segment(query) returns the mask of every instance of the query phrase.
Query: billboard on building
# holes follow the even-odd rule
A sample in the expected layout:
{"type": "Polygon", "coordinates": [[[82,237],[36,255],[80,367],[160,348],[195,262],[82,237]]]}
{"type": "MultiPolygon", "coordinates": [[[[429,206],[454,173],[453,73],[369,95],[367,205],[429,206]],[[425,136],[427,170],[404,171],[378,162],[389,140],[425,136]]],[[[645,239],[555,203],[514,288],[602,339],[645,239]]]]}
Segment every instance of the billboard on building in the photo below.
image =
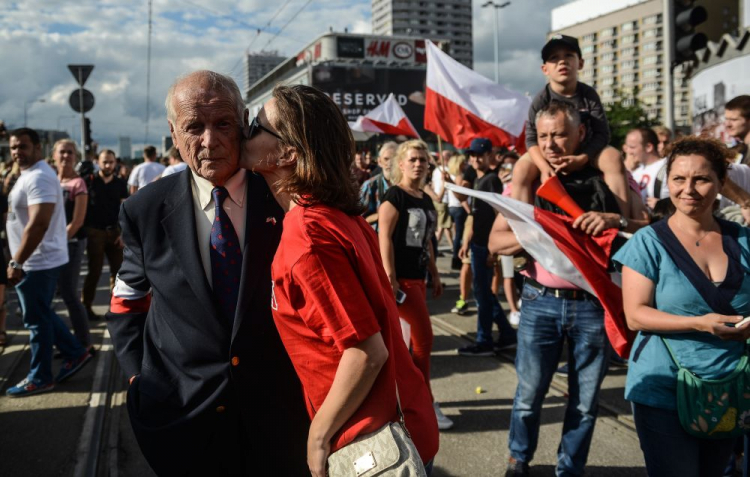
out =
{"type": "Polygon", "coordinates": [[[750,56],[746,55],[732,59],[702,70],[691,78],[693,105],[693,114],[692,129],[694,134],[703,134],[718,138],[728,143],[733,141],[726,134],[723,124],[724,112],[724,104],[738,95],[750,94],[750,56]]]}
{"type": "Polygon", "coordinates": [[[423,128],[424,118],[424,94],[426,74],[426,69],[416,69],[377,67],[370,65],[315,65],[312,71],[312,85],[327,93],[340,108],[347,120],[353,122],[361,115],[365,115],[386,100],[389,94],[393,93],[397,101],[421,136],[427,134],[423,128]]]}

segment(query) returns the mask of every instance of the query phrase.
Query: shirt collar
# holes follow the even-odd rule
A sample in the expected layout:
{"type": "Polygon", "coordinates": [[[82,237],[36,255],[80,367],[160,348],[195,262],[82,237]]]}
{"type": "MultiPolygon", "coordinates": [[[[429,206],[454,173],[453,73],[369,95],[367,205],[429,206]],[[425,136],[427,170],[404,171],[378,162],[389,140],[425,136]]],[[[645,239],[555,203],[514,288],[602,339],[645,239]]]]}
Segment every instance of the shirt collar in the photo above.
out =
{"type": "MultiPolygon", "coordinates": [[[[237,206],[242,207],[245,198],[246,180],[246,170],[240,168],[224,185],[228,192],[230,198],[237,206]]],[[[191,174],[198,194],[198,198],[201,209],[206,210],[209,205],[213,202],[212,191],[215,186],[207,180],[199,176],[191,169],[191,174]]]]}

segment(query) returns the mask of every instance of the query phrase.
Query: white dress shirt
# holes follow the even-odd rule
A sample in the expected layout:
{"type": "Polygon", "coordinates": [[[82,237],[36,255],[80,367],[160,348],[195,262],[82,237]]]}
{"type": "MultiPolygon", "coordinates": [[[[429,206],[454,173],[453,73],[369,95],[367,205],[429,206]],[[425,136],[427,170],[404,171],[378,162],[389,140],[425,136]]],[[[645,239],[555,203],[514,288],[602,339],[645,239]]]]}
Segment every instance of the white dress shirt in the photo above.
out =
{"type": "MultiPolygon", "coordinates": [[[[191,170],[192,181],[191,182],[198,243],[204,270],[209,283],[212,287],[212,271],[210,253],[210,242],[211,230],[215,217],[215,205],[212,195],[213,185],[207,180],[199,176],[191,170]]],[[[230,219],[237,234],[240,247],[244,254],[244,245],[246,218],[246,196],[247,192],[246,179],[246,170],[240,169],[224,184],[229,196],[224,200],[223,207],[230,219]]]]}

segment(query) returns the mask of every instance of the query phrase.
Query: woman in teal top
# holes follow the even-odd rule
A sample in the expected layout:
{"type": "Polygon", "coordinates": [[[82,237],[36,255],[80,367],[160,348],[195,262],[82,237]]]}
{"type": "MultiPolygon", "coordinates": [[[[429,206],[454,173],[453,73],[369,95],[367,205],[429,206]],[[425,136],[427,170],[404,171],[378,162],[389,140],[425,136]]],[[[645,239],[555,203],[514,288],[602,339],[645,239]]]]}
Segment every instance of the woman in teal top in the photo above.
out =
{"type": "MultiPolygon", "coordinates": [[[[734,439],[702,439],[691,436],[681,428],[676,409],[676,389],[677,369],[659,335],[665,337],[683,366],[705,379],[721,378],[733,371],[745,350],[745,342],[750,336],[750,325],[735,327],[726,325],[738,322],[750,313],[750,240],[747,229],[713,217],[713,206],[726,178],[728,151],[719,141],[689,137],[674,144],[666,165],[670,198],[676,210],[670,217],[638,232],[612,259],[622,265],[624,308],[629,328],[639,332],[631,352],[625,395],[632,402],[634,418],[649,476],[721,476],[733,448],[734,439]]],[[[745,416],[737,416],[736,424],[744,425],[745,416]]]]}

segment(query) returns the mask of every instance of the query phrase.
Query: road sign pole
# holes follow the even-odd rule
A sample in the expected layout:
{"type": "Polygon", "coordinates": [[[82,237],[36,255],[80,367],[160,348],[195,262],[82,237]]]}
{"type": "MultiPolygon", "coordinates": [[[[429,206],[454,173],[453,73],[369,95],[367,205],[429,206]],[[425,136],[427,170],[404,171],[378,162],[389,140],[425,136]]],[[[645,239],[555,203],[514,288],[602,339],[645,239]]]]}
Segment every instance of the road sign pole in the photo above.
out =
{"type": "Polygon", "coordinates": [[[85,132],[85,119],[84,106],[83,83],[84,83],[83,76],[83,69],[78,69],[79,77],[79,101],[81,116],[81,159],[84,160],[86,155],[85,132]]]}

